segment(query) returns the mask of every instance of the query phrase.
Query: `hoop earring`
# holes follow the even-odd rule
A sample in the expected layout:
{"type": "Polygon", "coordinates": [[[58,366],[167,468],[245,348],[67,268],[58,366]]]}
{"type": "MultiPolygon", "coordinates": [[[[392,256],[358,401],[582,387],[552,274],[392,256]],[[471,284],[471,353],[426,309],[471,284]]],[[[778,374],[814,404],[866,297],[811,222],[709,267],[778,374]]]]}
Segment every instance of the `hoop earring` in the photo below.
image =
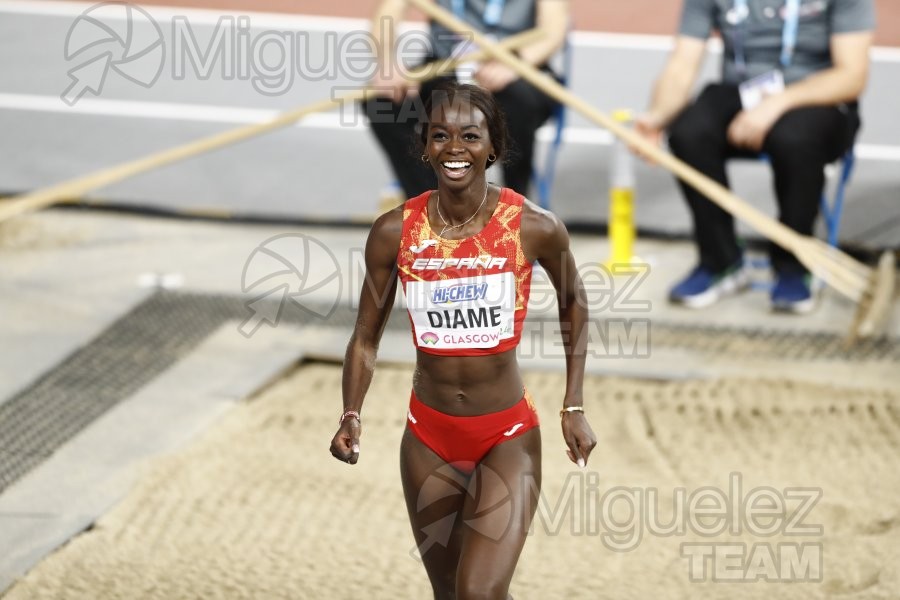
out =
{"type": "Polygon", "coordinates": [[[429,158],[427,154],[423,154],[422,156],[421,154],[421,160],[423,163],[427,163],[429,162],[429,158]]]}
{"type": "Polygon", "coordinates": [[[488,159],[488,163],[491,164],[497,161],[497,156],[494,154],[489,154],[488,159]]]}

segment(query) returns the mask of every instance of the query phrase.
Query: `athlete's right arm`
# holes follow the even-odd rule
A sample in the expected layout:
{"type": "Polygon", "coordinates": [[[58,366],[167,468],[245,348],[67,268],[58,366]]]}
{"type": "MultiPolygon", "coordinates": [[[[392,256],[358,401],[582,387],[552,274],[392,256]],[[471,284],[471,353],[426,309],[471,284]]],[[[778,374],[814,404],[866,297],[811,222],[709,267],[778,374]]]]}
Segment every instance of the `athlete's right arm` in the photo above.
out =
{"type": "MultiPolygon", "coordinates": [[[[343,415],[348,411],[360,412],[365,394],[371,381],[374,370],[378,346],[393,305],[398,281],[396,260],[402,231],[402,206],[378,218],[371,230],[366,244],[365,255],[366,274],[362,287],[356,323],[348,345],[344,361],[342,385],[343,397],[343,415]]],[[[340,426],[331,443],[331,454],[340,460],[353,464],[358,460],[361,429],[360,421],[350,416],[340,426]]]]}

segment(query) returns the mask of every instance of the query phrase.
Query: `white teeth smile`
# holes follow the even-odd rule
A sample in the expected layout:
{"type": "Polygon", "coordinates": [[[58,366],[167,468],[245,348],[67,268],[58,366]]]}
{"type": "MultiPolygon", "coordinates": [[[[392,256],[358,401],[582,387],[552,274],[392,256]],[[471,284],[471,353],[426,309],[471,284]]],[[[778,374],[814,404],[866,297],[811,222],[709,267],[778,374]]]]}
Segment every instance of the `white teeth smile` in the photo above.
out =
{"type": "Polygon", "coordinates": [[[455,161],[453,162],[446,162],[442,163],[445,168],[452,169],[461,169],[469,167],[471,163],[462,161],[455,161]]]}

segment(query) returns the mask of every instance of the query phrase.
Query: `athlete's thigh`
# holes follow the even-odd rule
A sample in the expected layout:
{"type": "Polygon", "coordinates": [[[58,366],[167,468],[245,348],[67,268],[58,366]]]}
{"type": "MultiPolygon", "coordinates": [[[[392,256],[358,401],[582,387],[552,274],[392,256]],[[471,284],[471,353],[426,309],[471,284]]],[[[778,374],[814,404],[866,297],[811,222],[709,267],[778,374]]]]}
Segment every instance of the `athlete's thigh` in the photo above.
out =
{"type": "Polygon", "coordinates": [[[524,545],[539,498],[541,479],[541,452],[540,429],[536,427],[517,438],[495,446],[480,463],[470,483],[463,510],[463,529],[461,554],[457,576],[457,588],[461,599],[474,590],[495,592],[497,597],[504,598],[520,554],[524,545]]]}
{"type": "Polygon", "coordinates": [[[400,457],[401,476],[407,507],[416,545],[413,553],[421,557],[436,593],[440,587],[453,592],[460,549],[461,515],[469,478],[449,465],[421,442],[412,432],[406,429],[402,437],[400,457]]]}

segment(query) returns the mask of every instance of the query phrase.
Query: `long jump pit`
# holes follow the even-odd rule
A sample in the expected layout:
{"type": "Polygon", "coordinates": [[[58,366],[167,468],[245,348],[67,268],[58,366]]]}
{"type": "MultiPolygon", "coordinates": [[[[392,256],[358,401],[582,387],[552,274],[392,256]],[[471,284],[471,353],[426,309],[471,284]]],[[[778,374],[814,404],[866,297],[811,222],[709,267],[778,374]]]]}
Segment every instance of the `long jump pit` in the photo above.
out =
{"type": "MultiPolygon", "coordinates": [[[[557,419],[564,374],[531,370],[525,377],[542,419],[543,481],[538,511],[510,590],[515,598],[898,598],[900,591],[900,394],[897,389],[740,377],[654,381],[590,375],[585,380],[585,406],[599,442],[585,471],[569,463],[557,419]]],[[[233,409],[185,449],[152,461],[128,496],[87,530],[43,561],[5,593],[4,600],[44,598],[110,599],[115,598],[428,598],[432,593],[415,549],[400,484],[397,456],[413,369],[409,365],[380,365],[367,397],[360,462],[354,468],[334,460],[327,451],[341,399],[341,366],[335,363],[307,362],[233,409]]],[[[484,511],[504,510],[504,499],[494,500],[484,511]]]]}

